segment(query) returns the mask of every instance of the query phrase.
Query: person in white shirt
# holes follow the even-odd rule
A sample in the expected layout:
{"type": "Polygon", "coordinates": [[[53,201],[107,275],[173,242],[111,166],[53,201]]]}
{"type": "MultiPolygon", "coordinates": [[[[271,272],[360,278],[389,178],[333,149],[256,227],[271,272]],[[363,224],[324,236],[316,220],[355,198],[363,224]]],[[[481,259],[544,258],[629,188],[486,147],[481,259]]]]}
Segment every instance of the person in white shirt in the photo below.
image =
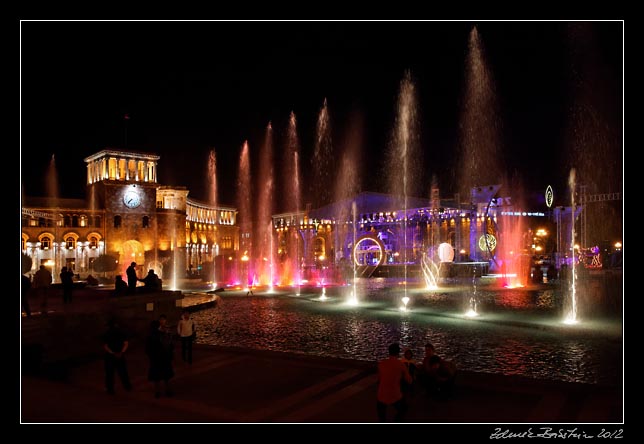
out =
{"type": "Polygon", "coordinates": [[[192,364],[192,346],[193,342],[196,337],[196,326],[194,322],[190,317],[190,313],[187,311],[183,311],[182,317],[177,326],[177,331],[181,341],[182,357],[183,361],[192,364]]]}

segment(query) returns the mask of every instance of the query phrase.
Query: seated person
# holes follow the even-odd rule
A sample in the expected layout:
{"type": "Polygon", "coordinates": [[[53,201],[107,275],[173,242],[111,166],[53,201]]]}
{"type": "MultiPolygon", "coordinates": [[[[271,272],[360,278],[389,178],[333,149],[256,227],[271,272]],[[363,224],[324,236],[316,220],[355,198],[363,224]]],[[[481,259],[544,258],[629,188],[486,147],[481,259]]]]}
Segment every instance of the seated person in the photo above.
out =
{"type": "Polygon", "coordinates": [[[121,275],[117,275],[115,278],[115,287],[114,294],[115,296],[120,295],[124,295],[127,291],[128,287],[126,282],[123,279],[121,275]]]}
{"type": "Polygon", "coordinates": [[[442,398],[447,398],[452,394],[457,370],[455,364],[445,360],[434,354],[429,360],[429,371],[427,375],[427,394],[436,394],[442,398]]]}
{"type": "Polygon", "coordinates": [[[408,383],[404,380],[401,381],[401,390],[405,396],[409,396],[413,392],[413,388],[416,378],[416,374],[417,366],[413,359],[413,352],[408,347],[404,352],[403,357],[401,361],[407,369],[412,379],[412,383],[408,383]]]}
{"type": "Polygon", "coordinates": [[[417,366],[416,362],[413,359],[413,353],[411,349],[405,349],[403,356],[401,360],[408,370],[413,379],[415,379],[416,374],[417,366]]]}
{"type": "Polygon", "coordinates": [[[156,274],[153,269],[150,269],[147,276],[143,279],[140,281],[144,282],[144,288],[148,290],[160,290],[161,288],[161,283],[160,278],[156,274]]]}

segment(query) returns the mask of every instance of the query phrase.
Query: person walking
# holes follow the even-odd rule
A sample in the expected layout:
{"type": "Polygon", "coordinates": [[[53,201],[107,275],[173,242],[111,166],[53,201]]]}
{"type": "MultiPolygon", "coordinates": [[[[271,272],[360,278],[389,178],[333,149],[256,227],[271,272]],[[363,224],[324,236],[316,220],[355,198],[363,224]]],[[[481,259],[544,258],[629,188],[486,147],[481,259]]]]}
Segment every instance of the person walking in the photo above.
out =
{"type": "Polygon", "coordinates": [[[399,359],[400,347],[398,343],[392,343],[388,349],[389,355],[387,359],[383,360],[378,363],[378,380],[377,403],[377,412],[379,422],[386,422],[388,406],[393,406],[396,412],[394,419],[395,422],[402,422],[407,409],[407,406],[401,390],[401,382],[403,381],[408,384],[412,384],[412,379],[406,367],[399,359]]]}
{"type": "Polygon", "coordinates": [[[125,334],[119,327],[115,319],[108,320],[108,328],[103,337],[104,360],[105,378],[105,385],[108,394],[115,394],[114,386],[115,372],[118,372],[123,388],[127,391],[132,391],[132,386],[129,377],[126,360],[124,354],[128,349],[129,343],[125,334]]]}
{"type": "Polygon", "coordinates": [[[177,326],[177,332],[180,338],[181,342],[182,357],[183,361],[192,364],[192,354],[193,342],[196,338],[196,326],[194,321],[190,317],[190,313],[187,311],[183,311],[182,317],[177,326]]]}

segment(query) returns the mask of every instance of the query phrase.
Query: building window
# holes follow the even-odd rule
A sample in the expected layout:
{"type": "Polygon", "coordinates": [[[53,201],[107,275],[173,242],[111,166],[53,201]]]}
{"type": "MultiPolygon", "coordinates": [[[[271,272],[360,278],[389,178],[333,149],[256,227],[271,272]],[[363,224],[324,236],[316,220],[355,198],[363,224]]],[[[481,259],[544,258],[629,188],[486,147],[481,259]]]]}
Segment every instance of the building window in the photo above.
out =
{"type": "Polygon", "coordinates": [[[114,216],[114,228],[120,228],[122,223],[122,219],[120,215],[116,215],[118,216],[114,216]]]}
{"type": "Polygon", "coordinates": [[[72,218],[72,227],[78,227],[79,225],[79,219],[78,215],[73,215],[72,218]]]}
{"type": "Polygon", "coordinates": [[[74,249],[76,245],[76,241],[73,237],[69,236],[70,237],[67,237],[65,241],[66,243],[66,248],[69,249],[74,249]]]}
{"type": "Polygon", "coordinates": [[[41,216],[38,220],[38,226],[41,227],[45,227],[46,225],[45,219],[42,217],[41,216]]]}
{"type": "Polygon", "coordinates": [[[46,250],[50,249],[51,247],[51,240],[49,237],[45,236],[46,237],[42,237],[40,241],[41,243],[41,249],[46,250]]]}
{"type": "Polygon", "coordinates": [[[143,216],[142,221],[142,227],[145,228],[149,228],[149,216],[143,216]]]}
{"type": "Polygon", "coordinates": [[[38,226],[39,222],[37,219],[31,218],[33,219],[29,219],[28,224],[29,226],[34,227],[38,226]]]}
{"type": "Polygon", "coordinates": [[[90,236],[89,239],[89,244],[90,248],[94,249],[98,248],[98,238],[95,236],[90,236]]]}
{"type": "Polygon", "coordinates": [[[100,228],[102,225],[102,221],[101,216],[95,216],[94,221],[94,227],[100,228]]]}
{"type": "Polygon", "coordinates": [[[83,215],[81,216],[80,217],[80,226],[83,227],[87,227],[88,225],[88,220],[87,216],[83,215]]]}
{"type": "Polygon", "coordinates": [[[221,245],[223,249],[231,249],[233,248],[232,237],[225,236],[227,237],[223,237],[222,240],[221,245]]]}
{"type": "Polygon", "coordinates": [[[72,220],[70,216],[69,215],[65,215],[67,216],[64,216],[64,227],[71,227],[72,225],[72,220]]]}

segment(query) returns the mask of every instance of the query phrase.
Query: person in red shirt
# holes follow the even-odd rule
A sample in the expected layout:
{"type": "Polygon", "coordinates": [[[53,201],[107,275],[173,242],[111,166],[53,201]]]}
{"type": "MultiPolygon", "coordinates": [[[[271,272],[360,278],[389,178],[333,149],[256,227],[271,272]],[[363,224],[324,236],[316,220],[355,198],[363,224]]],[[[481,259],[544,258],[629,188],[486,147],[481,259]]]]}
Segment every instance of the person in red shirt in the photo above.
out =
{"type": "Polygon", "coordinates": [[[381,422],[386,422],[387,410],[388,406],[393,406],[396,412],[394,419],[395,422],[401,422],[407,409],[407,407],[401,391],[401,382],[404,381],[411,385],[412,379],[405,365],[399,360],[400,348],[399,344],[394,343],[389,346],[389,357],[383,360],[378,363],[378,378],[377,407],[378,420],[381,422]]]}

